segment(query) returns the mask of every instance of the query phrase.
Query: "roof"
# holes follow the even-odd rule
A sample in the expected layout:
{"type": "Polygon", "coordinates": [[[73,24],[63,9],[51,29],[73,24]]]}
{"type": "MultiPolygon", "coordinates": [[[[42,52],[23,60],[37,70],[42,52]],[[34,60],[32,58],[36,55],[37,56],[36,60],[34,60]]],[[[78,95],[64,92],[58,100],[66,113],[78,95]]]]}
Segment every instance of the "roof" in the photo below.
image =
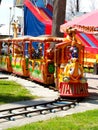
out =
{"type": "Polygon", "coordinates": [[[85,31],[89,33],[95,32],[98,33],[98,9],[96,10],[95,10],[89,13],[87,13],[79,17],[73,19],[73,20],[66,23],[60,26],[60,30],[61,32],[65,32],[66,30],[66,28],[70,27],[74,27],[82,31],[85,31]]]}

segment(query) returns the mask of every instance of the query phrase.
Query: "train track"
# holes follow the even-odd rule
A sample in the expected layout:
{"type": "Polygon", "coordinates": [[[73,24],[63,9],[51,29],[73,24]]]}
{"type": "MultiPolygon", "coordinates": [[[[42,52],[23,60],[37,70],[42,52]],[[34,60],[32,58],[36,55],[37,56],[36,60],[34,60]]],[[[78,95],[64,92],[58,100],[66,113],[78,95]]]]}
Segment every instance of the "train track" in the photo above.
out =
{"type": "Polygon", "coordinates": [[[75,107],[77,102],[78,101],[74,100],[63,99],[57,98],[59,99],[55,99],[55,100],[44,103],[37,104],[33,105],[29,105],[17,107],[12,107],[14,108],[0,110],[0,120],[2,119],[4,120],[13,121],[17,119],[17,117],[31,117],[37,114],[39,115],[40,114],[47,114],[53,112],[61,111],[69,109],[72,107],[75,107]]]}

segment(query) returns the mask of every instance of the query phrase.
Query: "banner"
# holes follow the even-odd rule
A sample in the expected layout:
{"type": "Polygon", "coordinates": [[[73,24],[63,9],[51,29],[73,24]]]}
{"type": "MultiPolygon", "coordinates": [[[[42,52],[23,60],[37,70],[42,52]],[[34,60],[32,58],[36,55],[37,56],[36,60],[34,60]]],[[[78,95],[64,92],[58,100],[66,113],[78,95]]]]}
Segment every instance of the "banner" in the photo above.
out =
{"type": "Polygon", "coordinates": [[[42,7],[41,8],[43,7],[44,9],[44,1],[42,0],[31,0],[31,1],[33,4],[34,5],[38,7],[42,7]]]}

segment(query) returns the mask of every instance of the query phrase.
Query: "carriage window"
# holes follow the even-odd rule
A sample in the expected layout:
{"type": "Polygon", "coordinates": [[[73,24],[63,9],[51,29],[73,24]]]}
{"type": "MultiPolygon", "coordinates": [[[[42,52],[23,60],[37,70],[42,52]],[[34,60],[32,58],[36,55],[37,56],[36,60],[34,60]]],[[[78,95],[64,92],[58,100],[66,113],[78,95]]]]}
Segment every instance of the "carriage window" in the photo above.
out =
{"type": "Polygon", "coordinates": [[[22,45],[23,47],[22,42],[17,42],[15,43],[14,44],[14,51],[15,55],[20,56],[23,54],[23,49],[22,45]]]}
{"type": "Polygon", "coordinates": [[[31,48],[32,52],[31,50],[32,54],[32,58],[35,59],[42,59],[44,55],[44,44],[40,42],[33,42],[32,45],[32,50],[31,48]]]}
{"type": "Polygon", "coordinates": [[[67,61],[70,59],[71,59],[71,54],[70,50],[71,46],[66,46],[64,50],[64,56],[67,61]]]}
{"type": "Polygon", "coordinates": [[[12,55],[12,43],[9,43],[9,54],[12,55]]]}
{"type": "Polygon", "coordinates": [[[79,54],[79,49],[75,46],[66,46],[65,50],[64,51],[64,55],[65,53],[64,57],[66,57],[67,61],[71,59],[72,58],[78,58],[79,54]]]}
{"type": "Polygon", "coordinates": [[[78,58],[79,56],[79,48],[78,50],[77,46],[72,46],[70,49],[71,54],[71,58],[78,58]]]}
{"type": "Polygon", "coordinates": [[[29,47],[28,43],[25,43],[24,48],[25,53],[24,51],[24,53],[26,58],[29,58],[28,47],[29,47]]]}
{"type": "Polygon", "coordinates": [[[5,41],[4,43],[3,41],[1,49],[1,54],[3,55],[7,55],[8,53],[8,45],[5,41]]]}

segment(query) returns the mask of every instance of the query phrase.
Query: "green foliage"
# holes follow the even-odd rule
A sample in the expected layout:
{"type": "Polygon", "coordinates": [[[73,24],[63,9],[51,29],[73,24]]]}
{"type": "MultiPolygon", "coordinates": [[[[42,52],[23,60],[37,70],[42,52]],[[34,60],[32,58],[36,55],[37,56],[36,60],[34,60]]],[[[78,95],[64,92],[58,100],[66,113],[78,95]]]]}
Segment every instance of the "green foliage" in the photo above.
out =
{"type": "Polygon", "coordinates": [[[36,98],[32,95],[31,95],[29,91],[19,84],[14,81],[2,80],[0,80],[0,104],[8,103],[13,102],[27,100],[33,99],[36,98]]]}
{"type": "Polygon", "coordinates": [[[66,116],[63,118],[56,117],[56,118],[44,121],[40,121],[38,122],[25,125],[26,126],[19,127],[8,129],[9,130],[97,130],[98,128],[98,110],[90,110],[88,111],[79,113],[66,116]]]}
{"type": "Polygon", "coordinates": [[[84,72],[89,73],[94,73],[94,68],[86,68],[85,66],[84,71],[84,72]]]}

